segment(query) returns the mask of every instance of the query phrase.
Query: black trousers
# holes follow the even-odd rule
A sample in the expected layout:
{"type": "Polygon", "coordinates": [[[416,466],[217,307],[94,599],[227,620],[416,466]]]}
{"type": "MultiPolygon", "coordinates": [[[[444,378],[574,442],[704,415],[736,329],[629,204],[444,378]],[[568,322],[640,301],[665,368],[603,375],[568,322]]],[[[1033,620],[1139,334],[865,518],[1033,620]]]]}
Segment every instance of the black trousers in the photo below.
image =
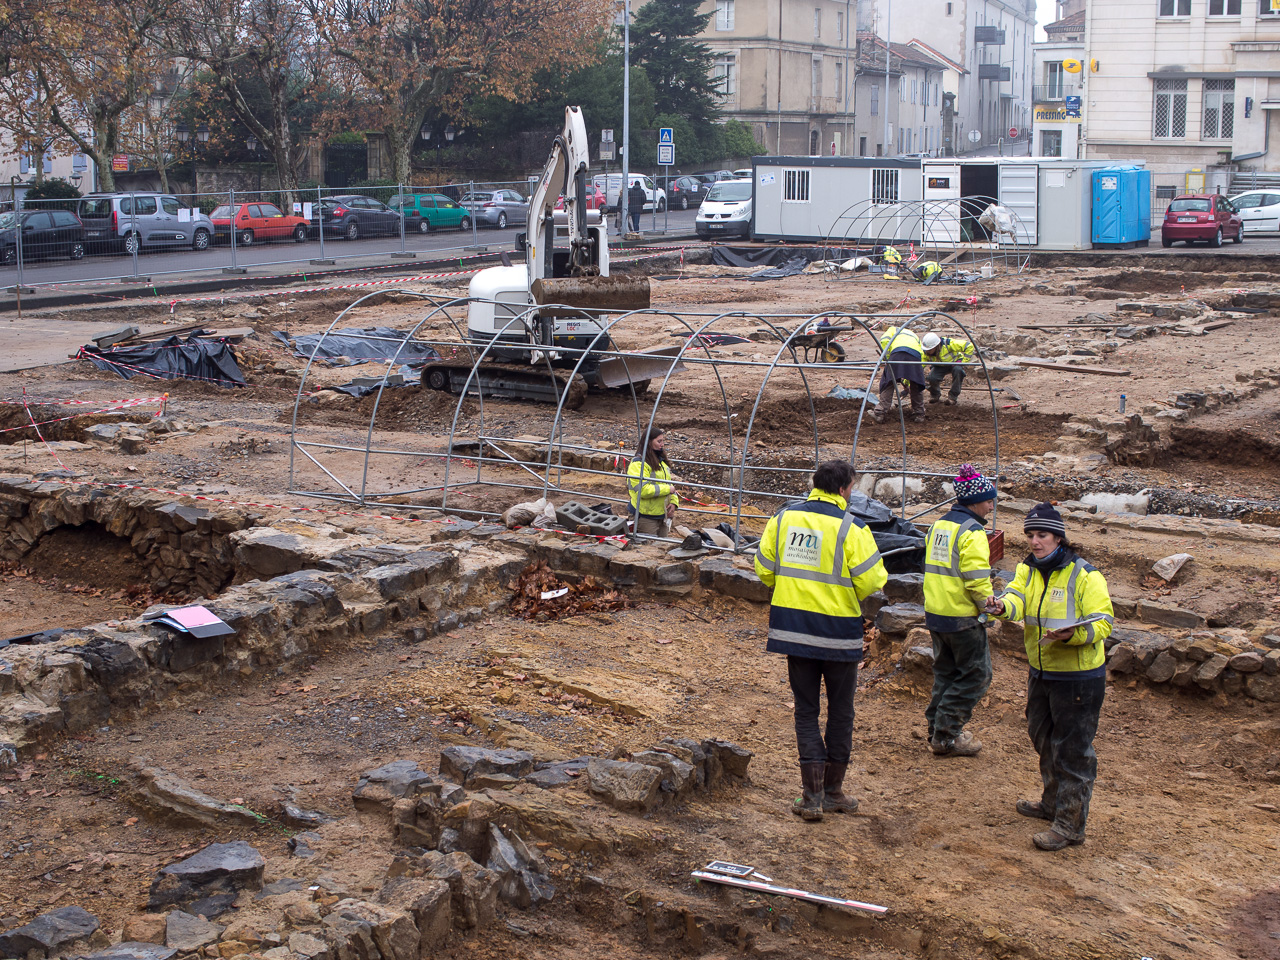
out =
{"type": "Polygon", "coordinates": [[[978,625],[965,630],[953,632],[930,631],[934,656],[934,680],[931,700],[926,710],[930,738],[942,742],[952,741],[960,734],[972,715],[974,709],[990,687],[992,669],[985,625],[978,625]]]}
{"type": "Polygon", "coordinates": [[[1029,735],[1039,755],[1043,787],[1041,806],[1051,817],[1054,831],[1073,840],[1083,840],[1090,801],[1097,770],[1097,758],[1093,746],[1105,693],[1105,676],[1073,680],[1040,678],[1033,672],[1029,675],[1026,713],[1029,735]]]}
{"type": "Polygon", "coordinates": [[[966,374],[966,367],[956,364],[933,364],[925,375],[929,391],[934,398],[940,396],[942,383],[949,373],[953,379],[948,395],[953,399],[957,399],[960,395],[963,380],[966,374]]]}
{"type": "Polygon", "coordinates": [[[795,726],[800,763],[848,763],[851,755],[853,726],[855,713],[854,702],[858,665],[856,661],[834,661],[788,656],[788,675],[795,702],[795,726]],[[820,728],[821,690],[825,681],[827,694],[827,718],[825,736],[820,728]]]}

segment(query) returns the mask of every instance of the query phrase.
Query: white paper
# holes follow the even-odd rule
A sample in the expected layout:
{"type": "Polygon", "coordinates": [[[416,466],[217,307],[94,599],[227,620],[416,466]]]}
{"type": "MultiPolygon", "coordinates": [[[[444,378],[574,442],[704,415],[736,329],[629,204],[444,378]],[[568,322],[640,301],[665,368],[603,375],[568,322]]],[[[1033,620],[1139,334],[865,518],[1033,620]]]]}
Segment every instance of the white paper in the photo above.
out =
{"type": "Polygon", "coordinates": [[[305,202],[301,204],[302,210],[301,216],[309,220],[313,217],[313,204],[309,202],[305,202]]]}
{"type": "Polygon", "coordinates": [[[191,211],[187,208],[178,208],[178,223],[186,223],[191,222],[191,211]]]}

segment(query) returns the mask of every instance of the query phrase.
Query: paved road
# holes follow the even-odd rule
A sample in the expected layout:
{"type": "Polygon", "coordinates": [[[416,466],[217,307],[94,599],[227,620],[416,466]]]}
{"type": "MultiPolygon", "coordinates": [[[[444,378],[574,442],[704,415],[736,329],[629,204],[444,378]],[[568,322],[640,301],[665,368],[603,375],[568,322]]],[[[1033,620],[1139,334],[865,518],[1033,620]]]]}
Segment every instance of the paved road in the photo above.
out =
{"type": "MultiPolygon", "coordinates": [[[[62,362],[95,337],[120,328],[119,321],[99,323],[42,318],[27,316],[20,320],[11,317],[0,324],[0,372],[10,372],[62,362]]],[[[164,328],[156,324],[138,324],[142,333],[149,333],[164,328]]]]}
{"type": "MultiPolygon", "coordinates": [[[[38,261],[24,265],[22,279],[25,286],[94,280],[127,279],[135,276],[133,257],[117,254],[91,254],[78,263],[63,259],[38,261]]],[[[493,250],[513,250],[516,234],[525,230],[524,226],[502,230],[487,228],[475,231],[439,231],[428,234],[405,234],[404,250],[426,260],[469,255],[464,248],[478,243],[493,250]]],[[[222,245],[200,252],[188,250],[146,251],[138,255],[136,276],[155,278],[163,276],[173,279],[183,273],[206,273],[232,267],[232,248],[222,245]]],[[[300,244],[288,240],[237,247],[235,254],[236,266],[250,269],[257,265],[293,262],[301,273],[312,268],[311,260],[322,258],[319,239],[300,244]]],[[[354,242],[325,238],[323,258],[338,261],[376,256],[389,260],[402,249],[399,236],[391,238],[363,238],[354,242]]],[[[665,221],[670,232],[691,233],[696,209],[657,216],[657,225],[660,230],[665,221]]],[[[17,266],[0,268],[0,287],[12,287],[17,281],[17,266]]],[[[653,228],[652,214],[643,216],[642,230],[653,228]]]]}

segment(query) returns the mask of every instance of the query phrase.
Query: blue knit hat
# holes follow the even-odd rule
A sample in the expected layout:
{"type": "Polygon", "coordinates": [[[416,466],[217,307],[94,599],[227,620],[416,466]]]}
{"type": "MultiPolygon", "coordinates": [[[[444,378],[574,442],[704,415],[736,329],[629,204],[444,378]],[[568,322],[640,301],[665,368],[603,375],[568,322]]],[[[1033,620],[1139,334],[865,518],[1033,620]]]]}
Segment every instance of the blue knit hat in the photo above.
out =
{"type": "Polygon", "coordinates": [[[997,493],[995,486],[988,478],[984,477],[970,464],[964,464],[960,469],[959,474],[954,481],[954,486],[959,504],[967,506],[996,499],[997,493]]]}
{"type": "Polygon", "coordinates": [[[1036,505],[1029,511],[1024,520],[1024,532],[1041,531],[1055,534],[1061,538],[1063,543],[1067,544],[1065,525],[1061,515],[1051,503],[1045,502],[1036,505]]]}

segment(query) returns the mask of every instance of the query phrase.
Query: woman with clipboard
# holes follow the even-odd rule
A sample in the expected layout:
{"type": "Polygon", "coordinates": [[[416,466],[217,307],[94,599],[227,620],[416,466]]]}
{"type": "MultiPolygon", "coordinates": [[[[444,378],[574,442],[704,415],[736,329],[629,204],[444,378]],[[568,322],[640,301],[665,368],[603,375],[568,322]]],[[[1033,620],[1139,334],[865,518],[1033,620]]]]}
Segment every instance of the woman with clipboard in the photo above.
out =
{"type": "Polygon", "coordinates": [[[1014,580],[1000,596],[987,600],[987,612],[1000,618],[1024,623],[1024,641],[1030,664],[1026,712],[1029,734],[1040,758],[1043,791],[1039,801],[1019,800],[1015,807],[1020,815],[1050,821],[1051,828],[1032,837],[1036,847],[1051,852],[1082,843],[1098,763],[1093,745],[1105,692],[1105,639],[1112,632],[1113,608],[1104,575],[1071,550],[1060,513],[1049,503],[1040,503],[1027,514],[1024,524],[1031,552],[1017,567],[1014,580]]]}

